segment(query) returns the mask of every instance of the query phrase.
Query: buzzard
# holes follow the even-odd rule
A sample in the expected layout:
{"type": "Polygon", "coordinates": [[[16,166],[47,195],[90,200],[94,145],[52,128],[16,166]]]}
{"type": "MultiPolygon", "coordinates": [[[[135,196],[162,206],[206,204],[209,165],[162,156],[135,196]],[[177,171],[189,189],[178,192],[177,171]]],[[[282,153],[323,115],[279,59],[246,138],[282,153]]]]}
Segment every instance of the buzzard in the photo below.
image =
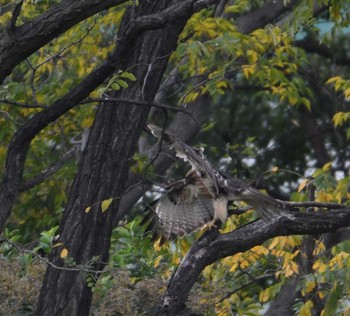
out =
{"type": "Polygon", "coordinates": [[[164,244],[167,240],[185,236],[206,226],[210,227],[215,226],[219,226],[225,222],[227,217],[227,211],[229,202],[236,201],[243,201],[252,207],[258,214],[262,218],[267,221],[279,213],[283,212],[283,206],[281,202],[261,192],[237,178],[224,175],[214,168],[205,156],[203,148],[196,148],[188,145],[170,133],[163,131],[160,127],[153,125],[148,125],[153,134],[166,143],[175,150],[177,156],[190,164],[191,168],[187,173],[184,179],[172,182],[165,190],[164,194],[158,199],[150,204],[147,210],[149,211],[141,223],[141,225],[148,223],[146,230],[153,232],[153,241],[160,239],[160,245],[164,244]]]}

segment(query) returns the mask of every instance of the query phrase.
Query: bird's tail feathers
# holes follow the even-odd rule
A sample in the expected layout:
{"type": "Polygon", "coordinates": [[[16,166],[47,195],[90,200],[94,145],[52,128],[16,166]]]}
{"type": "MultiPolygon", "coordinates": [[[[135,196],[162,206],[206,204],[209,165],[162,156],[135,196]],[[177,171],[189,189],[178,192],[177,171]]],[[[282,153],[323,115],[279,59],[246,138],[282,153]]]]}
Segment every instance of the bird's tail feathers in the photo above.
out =
{"type": "Polygon", "coordinates": [[[266,221],[270,221],[272,217],[273,218],[280,214],[285,212],[283,204],[278,201],[272,197],[263,193],[252,187],[246,189],[242,195],[242,201],[253,207],[260,217],[266,221]]]}

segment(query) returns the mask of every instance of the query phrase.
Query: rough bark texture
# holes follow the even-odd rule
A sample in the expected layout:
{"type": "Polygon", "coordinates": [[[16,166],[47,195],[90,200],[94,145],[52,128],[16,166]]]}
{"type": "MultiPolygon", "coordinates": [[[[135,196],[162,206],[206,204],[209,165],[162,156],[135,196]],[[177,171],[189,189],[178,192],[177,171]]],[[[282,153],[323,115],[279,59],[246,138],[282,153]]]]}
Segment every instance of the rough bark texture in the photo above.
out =
{"type": "MultiPolygon", "coordinates": [[[[94,265],[94,269],[101,270],[107,261],[113,220],[116,214],[119,200],[115,199],[110,208],[105,212],[101,212],[101,206],[98,202],[111,197],[119,197],[123,191],[127,177],[127,173],[135,148],[148,114],[149,108],[145,107],[141,108],[130,104],[102,104],[96,114],[87,146],[85,150],[74,181],[59,230],[60,240],[68,250],[70,255],[77,264],[85,264],[95,256],[99,257],[98,263],[94,265]],[[95,205],[87,214],[84,208],[95,205]]],[[[149,31],[145,33],[135,33],[134,41],[128,41],[128,49],[122,57],[121,61],[122,69],[131,69],[138,79],[134,85],[113,96],[143,100],[152,100],[157,90],[171,51],[176,47],[177,39],[191,12],[191,3],[187,2],[190,6],[184,7],[184,14],[173,23],[166,20],[160,22],[163,29],[159,31],[149,31]]],[[[38,315],[88,315],[91,302],[91,289],[87,286],[86,273],[58,270],[49,266],[46,273],[44,282],[41,292],[37,311],[38,315]]],[[[132,13],[136,17],[166,9],[176,1],[155,1],[151,4],[147,1],[143,1],[135,10],[131,9],[127,12],[122,23],[119,37],[128,33],[128,21],[132,13]]],[[[57,248],[52,252],[50,259],[55,265],[63,266],[63,261],[59,255],[61,249],[57,248]]],[[[138,28],[142,27],[142,23],[137,25],[138,28]]],[[[121,49],[120,44],[117,49],[121,49]]]]}
{"type": "Polygon", "coordinates": [[[277,236],[307,234],[315,234],[334,231],[340,228],[350,226],[350,208],[324,213],[319,213],[307,214],[297,213],[283,217],[277,217],[272,221],[268,223],[259,220],[249,224],[230,233],[220,235],[215,229],[209,231],[193,245],[170,280],[167,290],[162,299],[162,302],[158,310],[158,315],[181,315],[184,310],[187,314],[185,303],[192,287],[196,281],[199,275],[205,267],[222,258],[233,255],[239,252],[243,252],[272,238],[277,236]]]}

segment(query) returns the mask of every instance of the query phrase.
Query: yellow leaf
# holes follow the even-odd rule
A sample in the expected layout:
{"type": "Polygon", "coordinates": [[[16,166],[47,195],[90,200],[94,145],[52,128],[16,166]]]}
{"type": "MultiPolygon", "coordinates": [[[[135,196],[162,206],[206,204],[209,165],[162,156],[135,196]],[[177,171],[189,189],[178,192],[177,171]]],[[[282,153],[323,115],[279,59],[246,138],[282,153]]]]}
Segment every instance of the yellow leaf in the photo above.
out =
{"type": "Polygon", "coordinates": [[[228,86],[227,82],[222,80],[222,81],[217,82],[216,85],[217,88],[227,88],[228,86]]]}
{"type": "Polygon", "coordinates": [[[313,255],[316,256],[320,254],[326,250],[324,243],[320,241],[318,241],[316,246],[315,247],[313,251],[313,255]]]}
{"type": "Polygon", "coordinates": [[[342,193],[340,192],[336,195],[336,199],[339,205],[340,203],[341,205],[342,199],[342,193]]]}
{"type": "Polygon", "coordinates": [[[251,249],[251,250],[254,254],[259,255],[263,255],[267,256],[269,253],[268,249],[263,246],[256,246],[251,249]]]}
{"type": "Polygon", "coordinates": [[[312,311],[313,303],[311,300],[308,300],[301,308],[299,312],[299,316],[308,316],[312,315],[312,311]]]}
{"type": "Polygon", "coordinates": [[[249,63],[253,64],[254,63],[258,60],[258,56],[257,52],[256,52],[253,50],[248,50],[247,53],[247,55],[249,63]]]}
{"type": "Polygon", "coordinates": [[[240,262],[240,268],[243,269],[247,268],[249,265],[249,264],[248,260],[242,260],[244,261],[240,262]]]}
{"type": "Polygon", "coordinates": [[[108,209],[111,204],[113,200],[113,198],[109,198],[109,199],[102,201],[101,205],[101,209],[103,213],[104,212],[108,209]]]}
{"type": "Polygon", "coordinates": [[[260,302],[262,302],[262,303],[267,301],[269,299],[270,295],[270,292],[268,287],[267,289],[266,289],[261,292],[260,291],[259,298],[260,302]]]}
{"type": "Polygon", "coordinates": [[[350,98],[350,88],[348,88],[344,90],[344,94],[346,98],[350,98]]]}
{"type": "Polygon", "coordinates": [[[85,209],[85,213],[87,213],[91,210],[91,206],[90,206],[85,209]]]}
{"type": "Polygon", "coordinates": [[[298,98],[294,95],[288,97],[289,102],[291,105],[295,105],[298,101],[298,98]]]}
{"type": "Polygon", "coordinates": [[[250,75],[254,73],[255,67],[255,65],[251,66],[242,66],[242,70],[244,74],[244,75],[248,80],[250,76],[250,75]]]}
{"type": "Polygon", "coordinates": [[[232,272],[233,272],[237,269],[238,265],[237,263],[236,263],[232,265],[229,271],[232,272]]]}
{"type": "Polygon", "coordinates": [[[274,238],[272,242],[268,247],[269,250],[272,250],[279,242],[279,238],[274,238]]]}
{"type": "Polygon", "coordinates": [[[63,259],[67,257],[68,255],[68,250],[65,248],[61,251],[60,256],[62,259],[63,259]]]}
{"type": "Polygon", "coordinates": [[[287,277],[288,277],[296,273],[298,273],[298,266],[294,261],[290,261],[285,267],[284,275],[287,277]]]}
{"type": "Polygon", "coordinates": [[[326,83],[327,84],[329,84],[339,80],[344,80],[339,76],[335,76],[337,77],[333,77],[329,79],[326,83]]]}
{"type": "Polygon", "coordinates": [[[162,258],[162,256],[159,256],[159,257],[155,259],[154,263],[154,267],[157,268],[162,258]]]}
{"type": "Polygon", "coordinates": [[[309,293],[313,291],[316,286],[316,282],[314,281],[310,281],[308,282],[307,282],[306,286],[305,293],[309,293]]]}
{"type": "Polygon", "coordinates": [[[304,179],[300,184],[298,188],[298,192],[301,192],[307,185],[309,180],[308,179],[304,179]]]}
{"type": "Polygon", "coordinates": [[[332,162],[329,162],[325,164],[322,168],[323,171],[329,171],[332,165],[332,162]]]}
{"type": "Polygon", "coordinates": [[[316,271],[320,273],[321,273],[325,272],[328,268],[329,266],[322,262],[318,260],[313,264],[313,266],[312,267],[314,271],[316,271]]]}
{"type": "Polygon", "coordinates": [[[276,166],[273,167],[273,169],[272,167],[270,171],[272,172],[276,172],[280,169],[276,166]]]}
{"type": "Polygon", "coordinates": [[[344,115],[344,112],[339,112],[335,114],[334,115],[332,120],[335,127],[337,127],[337,126],[342,124],[344,115]]]}
{"type": "Polygon", "coordinates": [[[60,246],[64,244],[62,243],[56,243],[52,245],[52,248],[55,248],[60,246]]]}

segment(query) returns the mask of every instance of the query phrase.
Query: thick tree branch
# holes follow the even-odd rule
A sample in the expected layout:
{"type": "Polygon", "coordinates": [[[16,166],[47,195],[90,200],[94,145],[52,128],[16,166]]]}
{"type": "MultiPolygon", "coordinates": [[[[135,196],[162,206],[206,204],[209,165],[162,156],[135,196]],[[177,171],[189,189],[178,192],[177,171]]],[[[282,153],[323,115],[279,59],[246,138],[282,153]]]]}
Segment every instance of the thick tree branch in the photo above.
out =
{"type": "Polygon", "coordinates": [[[240,32],[245,33],[249,33],[256,29],[266,25],[266,24],[271,23],[282,15],[289,11],[294,6],[299,2],[296,0],[290,0],[287,4],[283,1],[268,0],[264,4],[260,9],[250,12],[236,19],[236,23],[240,32]]]}
{"type": "Polygon", "coordinates": [[[295,41],[294,45],[297,47],[304,49],[306,52],[316,54],[325,58],[332,60],[335,64],[339,65],[343,65],[347,66],[350,62],[350,58],[346,56],[339,56],[338,50],[330,48],[323,44],[321,44],[317,41],[312,39],[307,39],[295,41]]]}
{"type": "Polygon", "coordinates": [[[246,251],[255,246],[261,244],[269,239],[277,236],[315,234],[335,231],[340,228],[350,226],[350,208],[322,213],[307,214],[297,213],[292,216],[278,217],[267,223],[261,220],[248,224],[230,233],[224,234],[219,234],[216,230],[211,230],[204,234],[192,247],[183,260],[171,279],[158,311],[162,315],[181,315],[181,311],[184,310],[186,301],[190,290],[196,281],[199,275],[205,267],[222,258],[246,251]]]}
{"type": "Polygon", "coordinates": [[[102,11],[126,2],[125,0],[112,0],[100,1],[96,0],[76,1],[64,0],[57,5],[51,8],[36,18],[29,22],[20,26],[2,30],[2,35],[0,39],[0,84],[10,74],[14,67],[37,50],[78,23],[95,14],[102,11]]]}

